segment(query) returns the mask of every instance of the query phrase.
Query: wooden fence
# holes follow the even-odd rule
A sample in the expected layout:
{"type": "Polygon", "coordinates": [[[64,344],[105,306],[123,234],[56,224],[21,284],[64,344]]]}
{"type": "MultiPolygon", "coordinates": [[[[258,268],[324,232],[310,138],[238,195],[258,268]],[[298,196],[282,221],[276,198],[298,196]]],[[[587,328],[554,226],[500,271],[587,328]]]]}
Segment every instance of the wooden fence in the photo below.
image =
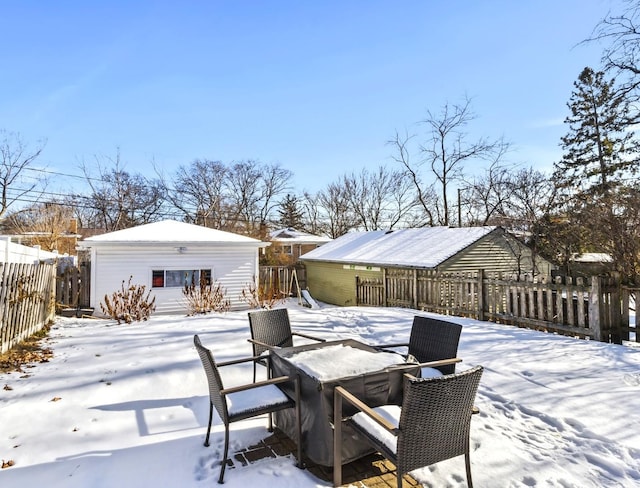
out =
{"type": "Polygon", "coordinates": [[[56,280],[56,303],[58,308],[87,308],[90,304],[90,273],[91,271],[90,264],[84,264],[78,267],[70,266],[58,273],[56,280]]]}
{"type": "Polygon", "coordinates": [[[296,296],[300,290],[305,288],[306,284],[305,273],[305,268],[297,266],[260,266],[259,284],[269,290],[278,290],[282,296],[296,296]]]}
{"type": "Polygon", "coordinates": [[[384,270],[382,279],[362,279],[356,277],[357,305],[402,307],[451,315],[464,316],[542,330],[601,341],[618,343],[631,339],[640,342],[635,323],[630,322],[629,310],[638,290],[622,287],[617,279],[608,277],[593,277],[589,279],[562,277],[540,277],[534,280],[523,277],[487,276],[482,272],[447,274],[427,270],[390,268],[384,270]]]}
{"type": "Polygon", "coordinates": [[[55,288],[56,264],[0,263],[0,353],[4,353],[14,345],[38,331],[45,325],[53,320],[55,312],[55,288]]]}

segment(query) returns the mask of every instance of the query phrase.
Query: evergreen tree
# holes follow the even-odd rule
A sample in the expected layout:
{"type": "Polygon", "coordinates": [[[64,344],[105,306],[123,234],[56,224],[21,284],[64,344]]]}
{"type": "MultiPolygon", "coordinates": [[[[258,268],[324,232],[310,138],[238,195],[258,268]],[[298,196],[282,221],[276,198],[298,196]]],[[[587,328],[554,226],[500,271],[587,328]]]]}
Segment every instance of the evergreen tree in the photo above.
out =
{"type": "Polygon", "coordinates": [[[575,89],[568,104],[572,114],[564,120],[569,126],[569,133],[562,138],[563,159],[559,163],[555,163],[554,180],[557,187],[566,190],[564,194],[571,198],[586,201],[593,201],[608,194],[623,182],[624,178],[638,171],[637,155],[639,147],[632,131],[628,131],[630,108],[629,101],[615,89],[614,80],[606,81],[603,72],[595,72],[587,66],[574,84],[575,89]]]}
{"type": "Polygon", "coordinates": [[[624,273],[623,279],[634,283],[637,279],[638,247],[631,249],[628,244],[637,238],[637,222],[632,218],[636,213],[632,207],[638,204],[632,178],[638,172],[639,164],[637,157],[640,147],[631,126],[631,103],[625,93],[616,88],[613,80],[604,80],[604,73],[585,68],[574,85],[575,89],[568,105],[572,113],[565,121],[569,126],[569,133],[562,138],[563,159],[555,165],[553,180],[562,197],[554,220],[562,224],[553,226],[547,234],[557,240],[562,235],[564,243],[569,245],[557,250],[563,262],[568,263],[573,253],[586,251],[607,252],[614,260],[614,267],[624,273]]]}
{"type": "Polygon", "coordinates": [[[283,200],[279,205],[278,212],[280,216],[278,223],[288,228],[293,228],[298,230],[302,230],[304,224],[303,219],[304,219],[303,214],[299,207],[299,203],[298,199],[295,195],[287,194],[283,200]]]}

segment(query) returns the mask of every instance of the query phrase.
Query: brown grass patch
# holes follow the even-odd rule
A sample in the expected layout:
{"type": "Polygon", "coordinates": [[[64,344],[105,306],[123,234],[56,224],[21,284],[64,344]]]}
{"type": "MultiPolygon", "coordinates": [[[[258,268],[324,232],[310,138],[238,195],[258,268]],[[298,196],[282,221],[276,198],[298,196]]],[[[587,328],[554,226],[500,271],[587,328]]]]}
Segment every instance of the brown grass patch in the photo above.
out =
{"type": "Polygon", "coordinates": [[[50,326],[46,325],[45,327],[25,340],[15,346],[7,352],[0,354],[0,373],[19,372],[25,372],[24,368],[33,367],[33,363],[40,363],[47,362],[53,355],[53,351],[49,348],[42,346],[48,335],[50,326]]]}

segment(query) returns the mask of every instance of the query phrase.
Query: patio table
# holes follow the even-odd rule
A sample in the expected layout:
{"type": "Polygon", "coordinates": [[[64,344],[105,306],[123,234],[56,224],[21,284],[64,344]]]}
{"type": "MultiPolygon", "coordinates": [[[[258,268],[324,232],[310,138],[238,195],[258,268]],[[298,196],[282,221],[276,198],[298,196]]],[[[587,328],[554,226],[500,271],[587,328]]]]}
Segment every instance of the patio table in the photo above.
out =
{"type": "MultiPolygon", "coordinates": [[[[388,404],[402,404],[403,373],[418,374],[419,367],[404,362],[403,358],[396,353],[382,352],[355,340],[347,339],[270,350],[273,376],[298,374],[300,378],[302,441],[303,453],[314,463],[325,466],[333,466],[333,395],[335,386],[342,386],[372,407],[388,404]]],[[[345,425],[343,429],[342,460],[345,464],[373,452],[368,443],[345,425]]],[[[295,438],[296,426],[294,417],[288,410],[275,412],[275,424],[291,438],[295,438]]],[[[346,407],[345,414],[349,415],[356,412],[349,412],[346,407]]]]}

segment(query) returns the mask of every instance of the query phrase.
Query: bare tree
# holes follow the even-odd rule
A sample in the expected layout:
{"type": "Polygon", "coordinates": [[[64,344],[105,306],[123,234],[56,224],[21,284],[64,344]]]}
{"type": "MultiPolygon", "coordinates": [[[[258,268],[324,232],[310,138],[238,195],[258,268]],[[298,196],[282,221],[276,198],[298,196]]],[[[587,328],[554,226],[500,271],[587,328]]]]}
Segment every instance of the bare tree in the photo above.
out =
{"type": "MultiPolygon", "coordinates": [[[[635,103],[640,97],[638,90],[640,86],[640,0],[629,0],[625,2],[629,6],[620,13],[610,13],[596,25],[590,37],[583,42],[587,43],[592,42],[608,43],[604,49],[602,59],[604,70],[622,80],[621,89],[625,96],[635,103]]],[[[639,116],[638,111],[635,111],[635,120],[629,122],[636,123],[639,116]]]]}
{"type": "Polygon", "coordinates": [[[91,225],[109,231],[119,230],[155,221],[161,215],[165,201],[163,187],[160,181],[146,178],[139,174],[131,174],[123,169],[118,149],[115,158],[105,157],[95,157],[99,175],[95,177],[91,176],[88,166],[83,163],[82,168],[87,182],[90,188],[90,195],[85,197],[93,209],[93,215],[91,225]]]}
{"type": "Polygon", "coordinates": [[[345,190],[349,196],[352,208],[355,214],[359,219],[362,227],[367,230],[391,229],[404,219],[417,204],[412,190],[413,186],[404,171],[391,171],[381,166],[374,172],[370,172],[365,168],[358,174],[345,175],[342,179],[345,190]]]}
{"type": "Polygon", "coordinates": [[[426,225],[433,226],[435,221],[434,216],[437,206],[437,197],[432,184],[425,185],[418,171],[420,165],[414,165],[411,160],[410,142],[415,136],[406,133],[402,136],[396,131],[395,137],[386,143],[392,146],[396,152],[392,157],[392,159],[403,166],[409,179],[415,188],[415,197],[417,205],[419,205],[426,217],[426,225]]]}
{"type": "Polygon", "coordinates": [[[439,204],[437,208],[438,217],[438,223],[442,225],[449,225],[451,220],[451,206],[449,202],[449,184],[463,179],[465,164],[475,160],[495,159],[496,154],[503,155],[509,145],[502,140],[490,141],[484,137],[472,142],[468,142],[468,135],[465,131],[466,126],[476,118],[471,109],[470,101],[467,97],[462,103],[451,105],[446,103],[438,114],[428,111],[427,117],[423,122],[428,128],[427,140],[421,146],[421,152],[424,158],[422,164],[428,165],[439,186],[439,204]]]}
{"type": "Polygon", "coordinates": [[[463,226],[462,214],[466,214],[465,222],[469,225],[504,225],[509,216],[506,208],[513,193],[512,167],[504,165],[498,159],[489,165],[482,174],[458,189],[458,225],[463,226]],[[465,212],[461,211],[464,207],[465,212]]]}
{"type": "Polygon", "coordinates": [[[224,192],[224,186],[229,170],[222,162],[205,159],[203,160],[194,160],[189,166],[180,166],[172,177],[171,183],[167,183],[163,177],[160,178],[162,182],[167,200],[183,215],[186,221],[209,227],[221,229],[227,227],[226,216],[226,208],[228,198],[224,192]]]}
{"type": "Polygon", "coordinates": [[[235,163],[229,169],[226,185],[229,201],[230,222],[237,222],[235,230],[243,229],[246,233],[259,236],[278,204],[279,197],[283,196],[289,188],[292,173],[276,164],[266,164],[253,160],[248,160],[235,163]]]}
{"type": "Polygon", "coordinates": [[[30,149],[17,133],[0,130],[0,218],[1,220],[11,205],[24,199],[30,195],[29,201],[34,201],[33,192],[44,185],[46,179],[40,176],[29,176],[25,173],[31,169],[35,169],[35,161],[40,155],[44,147],[45,142],[39,142],[35,148],[30,149]]]}
{"type": "Polygon", "coordinates": [[[74,216],[74,211],[72,207],[60,201],[50,202],[32,205],[7,216],[12,233],[28,236],[29,245],[39,245],[43,249],[49,251],[56,250],[63,254],[76,254],[72,223],[74,216]]]}
{"type": "Polygon", "coordinates": [[[321,235],[325,233],[326,227],[323,226],[321,214],[321,205],[319,196],[305,191],[303,194],[302,206],[304,214],[303,218],[304,222],[304,229],[305,231],[315,235],[321,235]]]}
{"type": "Polygon", "coordinates": [[[325,189],[318,192],[317,197],[318,203],[323,215],[323,223],[324,233],[332,238],[336,238],[359,226],[362,223],[353,210],[351,204],[351,200],[348,188],[339,181],[329,184],[325,189]]]}

